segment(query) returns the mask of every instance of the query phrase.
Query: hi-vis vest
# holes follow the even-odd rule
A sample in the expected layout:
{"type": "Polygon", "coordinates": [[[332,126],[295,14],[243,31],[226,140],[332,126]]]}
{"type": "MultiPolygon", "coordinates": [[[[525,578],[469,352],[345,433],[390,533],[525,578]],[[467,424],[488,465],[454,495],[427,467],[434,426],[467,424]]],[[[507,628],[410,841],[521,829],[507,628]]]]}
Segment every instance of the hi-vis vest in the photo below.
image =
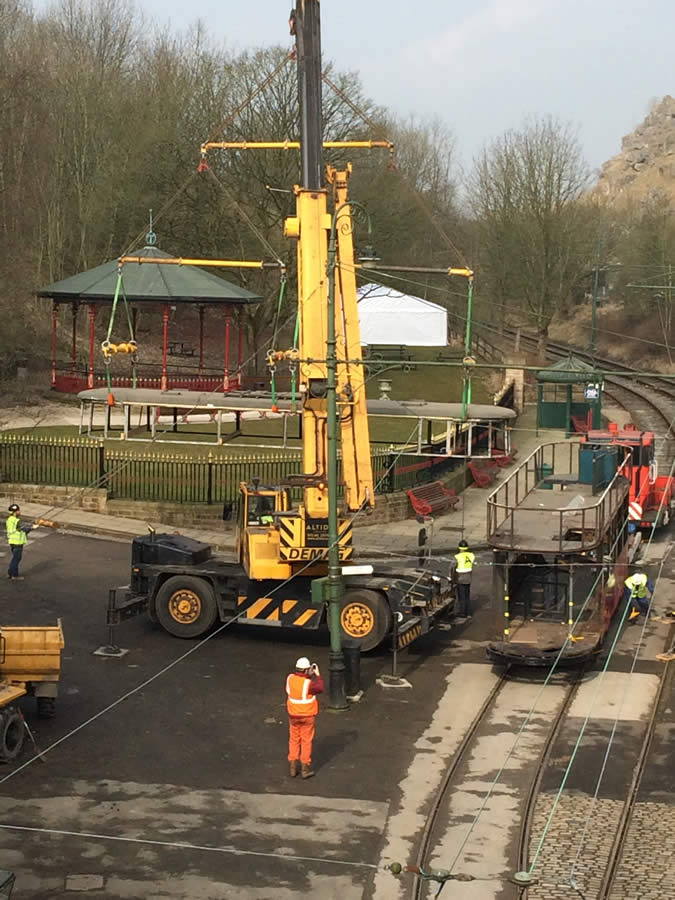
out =
{"type": "Polygon", "coordinates": [[[631,596],[641,599],[646,596],[646,588],[648,580],[647,575],[642,573],[636,573],[625,580],[625,585],[631,592],[631,596]]]}
{"type": "Polygon", "coordinates": [[[475,559],[475,555],[469,551],[461,551],[455,554],[456,564],[457,562],[456,570],[458,574],[467,573],[471,573],[475,559]]]}
{"type": "Polygon", "coordinates": [[[20,546],[26,544],[27,540],[27,536],[25,532],[19,528],[20,518],[12,514],[7,518],[6,523],[7,539],[10,546],[20,546]]]}
{"type": "Polygon", "coordinates": [[[318,702],[317,697],[308,693],[312,679],[293,673],[288,676],[286,681],[287,707],[288,714],[292,716],[313,716],[318,714],[318,702]]]}

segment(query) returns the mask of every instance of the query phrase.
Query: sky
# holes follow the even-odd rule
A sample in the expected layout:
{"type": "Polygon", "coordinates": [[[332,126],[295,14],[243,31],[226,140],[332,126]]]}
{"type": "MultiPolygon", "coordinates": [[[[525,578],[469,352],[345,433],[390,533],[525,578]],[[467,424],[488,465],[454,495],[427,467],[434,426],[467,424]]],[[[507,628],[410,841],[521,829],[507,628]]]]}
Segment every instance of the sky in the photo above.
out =
{"type": "MultiPolygon", "coordinates": [[[[414,2],[383,0],[324,0],[321,4],[323,55],[341,68],[359,72],[367,95],[401,116],[438,117],[450,126],[455,136],[458,159],[466,166],[486,142],[508,129],[520,126],[528,115],[552,115],[576,127],[588,163],[595,168],[620,151],[621,137],[635,128],[647,114],[650,100],[675,93],[675,68],[672,61],[672,36],[675,31],[675,4],[670,0],[430,0],[414,2]]],[[[291,46],[287,23],[291,0],[250,0],[245,4],[225,0],[143,0],[141,8],[154,22],[182,30],[199,18],[205,23],[212,39],[235,48],[276,44],[291,46]]],[[[38,10],[48,0],[36,0],[38,10]]]]}

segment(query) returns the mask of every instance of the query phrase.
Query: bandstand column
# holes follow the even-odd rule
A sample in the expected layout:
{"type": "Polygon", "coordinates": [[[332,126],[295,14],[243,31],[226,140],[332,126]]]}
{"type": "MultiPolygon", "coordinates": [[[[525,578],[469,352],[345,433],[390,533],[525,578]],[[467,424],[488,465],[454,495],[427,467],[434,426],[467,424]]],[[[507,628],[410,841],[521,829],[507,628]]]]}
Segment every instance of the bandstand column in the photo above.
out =
{"type": "Polygon", "coordinates": [[[224,337],[224,366],[223,389],[225,391],[229,390],[229,375],[230,353],[230,341],[231,319],[231,314],[229,304],[226,309],[224,337]]]}
{"type": "Polygon", "coordinates": [[[242,322],[243,320],[243,310],[241,307],[238,312],[238,335],[237,358],[237,374],[238,388],[241,389],[242,373],[243,338],[242,322]]]}
{"type": "Polygon", "coordinates": [[[198,372],[200,376],[203,374],[204,338],[204,323],[205,307],[200,305],[198,308],[199,318],[199,363],[198,372]]]}
{"type": "Polygon", "coordinates": [[[77,320],[79,307],[76,301],[71,304],[72,328],[71,355],[71,370],[72,374],[75,374],[77,361],[77,345],[76,341],[77,333],[77,320]]]}
{"type": "Polygon", "coordinates": [[[89,303],[89,354],[88,377],[87,381],[89,389],[94,387],[94,354],[95,328],[96,308],[94,303],[89,303]]]}
{"type": "Polygon", "coordinates": [[[163,325],[162,369],[160,387],[161,391],[166,391],[168,386],[167,369],[168,335],[169,306],[166,302],[163,307],[162,319],[163,325]]]}
{"type": "Polygon", "coordinates": [[[52,328],[51,351],[51,386],[54,387],[56,383],[56,340],[58,317],[58,304],[53,299],[52,312],[52,328]]]}

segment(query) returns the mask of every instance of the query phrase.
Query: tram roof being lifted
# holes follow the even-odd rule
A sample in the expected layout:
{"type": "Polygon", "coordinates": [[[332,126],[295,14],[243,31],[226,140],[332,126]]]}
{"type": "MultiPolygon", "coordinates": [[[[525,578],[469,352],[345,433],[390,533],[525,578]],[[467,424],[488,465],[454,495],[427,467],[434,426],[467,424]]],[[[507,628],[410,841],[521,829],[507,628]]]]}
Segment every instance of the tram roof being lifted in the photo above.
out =
{"type": "MultiPolygon", "coordinates": [[[[170,410],[176,421],[182,423],[215,422],[217,430],[216,441],[222,444],[222,424],[244,418],[280,418],[284,420],[283,448],[287,446],[287,420],[299,414],[302,405],[300,399],[293,400],[291,394],[281,393],[274,402],[269,392],[229,392],[225,394],[184,390],[168,390],[116,388],[114,392],[114,406],[124,410],[122,440],[157,441],[157,424],[169,420],[162,416],[162,410],[170,410]],[[131,437],[130,418],[135,409],[150,422],[151,435],[147,438],[131,437]]],[[[504,453],[510,453],[510,437],[508,423],[516,417],[516,412],[510,408],[480,404],[467,404],[465,411],[462,403],[445,403],[416,400],[401,401],[385,398],[368,400],[368,416],[417,421],[416,437],[407,444],[411,452],[424,456],[492,456],[495,448],[504,453]],[[424,423],[446,423],[443,432],[435,431],[430,442],[424,432],[424,423]],[[473,429],[487,430],[487,440],[479,446],[473,429]]],[[[80,432],[92,436],[94,413],[97,408],[110,409],[107,389],[89,389],[78,393],[81,405],[80,432]]],[[[106,412],[103,428],[104,437],[109,437],[110,421],[106,412]]]]}

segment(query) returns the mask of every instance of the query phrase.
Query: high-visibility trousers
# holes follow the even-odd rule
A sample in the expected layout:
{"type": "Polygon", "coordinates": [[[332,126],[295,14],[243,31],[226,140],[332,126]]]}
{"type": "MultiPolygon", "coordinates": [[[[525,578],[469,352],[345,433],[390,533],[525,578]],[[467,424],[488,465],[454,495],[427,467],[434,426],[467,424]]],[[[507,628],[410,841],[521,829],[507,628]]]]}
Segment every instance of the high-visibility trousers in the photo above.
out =
{"type": "Polygon", "coordinates": [[[302,764],[310,765],[312,757],[312,747],[315,731],[315,716],[306,716],[302,717],[294,716],[289,716],[289,745],[288,760],[300,760],[302,764]]]}

